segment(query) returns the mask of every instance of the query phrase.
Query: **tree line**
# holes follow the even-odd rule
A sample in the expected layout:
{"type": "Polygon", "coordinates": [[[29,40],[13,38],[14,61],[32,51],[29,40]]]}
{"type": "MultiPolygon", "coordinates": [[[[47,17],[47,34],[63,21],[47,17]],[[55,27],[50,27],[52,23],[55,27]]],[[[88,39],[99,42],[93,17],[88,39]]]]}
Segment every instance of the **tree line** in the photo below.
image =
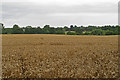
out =
{"type": "Polygon", "coordinates": [[[88,27],[83,26],[71,25],[69,27],[65,26],[64,27],[60,27],[54,28],[56,27],[52,27],[49,25],[45,25],[43,28],[39,27],[25,26],[27,27],[21,27],[15,24],[14,26],[13,24],[13,28],[4,28],[6,27],[2,26],[2,34],[59,34],[74,35],[119,35],[119,30],[120,26],[119,25],[113,26],[109,25],[101,26],[86,26],[88,27]]]}

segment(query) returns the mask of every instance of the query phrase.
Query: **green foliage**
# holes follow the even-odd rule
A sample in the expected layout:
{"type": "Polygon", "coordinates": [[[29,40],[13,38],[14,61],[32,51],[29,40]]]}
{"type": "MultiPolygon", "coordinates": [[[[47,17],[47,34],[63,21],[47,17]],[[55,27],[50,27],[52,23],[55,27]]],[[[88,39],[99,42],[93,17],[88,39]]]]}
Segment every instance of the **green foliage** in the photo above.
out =
{"type": "Polygon", "coordinates": [[[90,31],[87,31],[83,32],[83,35],[91,35],[91,32],[90,31]]]}
{"type": "Polygon", "coordinates": [[[94,35],[104,35],[104,31],[101,29],[94,29],[96,30],[92,30],[91,34],[94,35]]]}
{"type": "Polygon", "coordinates": [[[114,34],[113,31],[107,30],[106,32],[105,30],[105,35],[113,35],[114,34]]]}
{"type": "Polygon", "coordinates": [[[65,31],[69,31],[69,29],[66,25],[63,29],[65,31]]]}
{"type": "Polygon", "coordinates": [[[12,32],[13,32],[11,28],[3,28],[2,30],[2,34],[12,34],[12,32]]]}
{"type": "Polygon", "coordinates": [[[69,31],[65,34],[70,35],[76,35],[76,32],[74,31],[69,31]]]}
{"type": "Polygon", "coordinates": [[[35,31],[36,31],[36,34],[42,34],[43,32],[43,30],[39,27],[37,27],[35,31]]]}
{"type": "Polygon", "coordinates": [[[27,34],[32,34],[33,33],[32,30],[32,26],[26,26],[25,31],[24,33],[27,34]]]}
{"type": "Polygon", "coordinates": [[[58,34],[65,34],[65,32],[63,28],[58,28],[60,27],[56,28],[56,29],[55,33],[58,34]]]}
{"type": "Polygon", "coordinates": [[[55,34],[56,32],[55,33],[55,28],[53,27],[52,26],[49,30],[50,35],[51,34],[55,34]]]}
{"type": "Polygon", "coordinates": [[[24,29],[19,28],[19,26],[15,24],[12,29],[12,33],[15,34],[20,34],[24,33],[23,30],[24,29]]]}
{"type": "Polygon", "coordinates": [[[119,29],[120,31],[120,27],[119,25],[113,26],[108,25],[108,26],[97,27],[95,26],[90,26],[86,27],[82,26],[79,27],[75,25],[70,25],[70,28],[66,26],[64,28],[60,27],[54,28],[55,27],[50,27],[50,25],[45,25],[43,28],[37,27],[28,26],[21,28],[17,25],[16,24],[12,26],[14,27],[12,28],[5,28],[3,25],[2,30],[2,34],[58,34],[73,35],[118,35],[120,34],[119,29]]]}
{"type": "Polygon", "coordinates": [[[50,32],[50,26],[49,25],[45,25],[43,29],[44,34],[49,34],[50,32]]]}
{"type": "Polygon", "coordinates": [[[70,25],[70,31],[74,31],[74,29],[73,25],[70,25]]]}
{"type": "Polygon", "coordinates": [[[75,31],[77,35],[82,35],[82,29],[80,27],[76,27],[75,31]]]}

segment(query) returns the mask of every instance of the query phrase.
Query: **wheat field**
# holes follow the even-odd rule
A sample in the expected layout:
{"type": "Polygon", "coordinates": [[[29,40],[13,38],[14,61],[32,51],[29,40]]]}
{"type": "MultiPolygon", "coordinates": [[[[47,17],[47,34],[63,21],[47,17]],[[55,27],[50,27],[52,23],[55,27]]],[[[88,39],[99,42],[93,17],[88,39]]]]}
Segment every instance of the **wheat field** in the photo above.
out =
{"type": "Polygon", "coordinates": [[[2,37],[2,77],[5,78],[117,78],[118,76],[118,36],[94,36],[74,35],[76,36],[68,35],[60,35],[40,34],[3,34],[2,37]]]}

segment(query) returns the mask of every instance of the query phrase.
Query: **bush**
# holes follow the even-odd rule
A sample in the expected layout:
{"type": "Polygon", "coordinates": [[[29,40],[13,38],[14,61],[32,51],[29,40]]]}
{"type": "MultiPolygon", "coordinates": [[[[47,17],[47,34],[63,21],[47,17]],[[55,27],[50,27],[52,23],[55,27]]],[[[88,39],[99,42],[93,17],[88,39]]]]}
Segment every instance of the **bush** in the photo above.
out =
{"type": "Polygon", "coordinates": [[[76,32],[69,31],[68,30],[67,35],[76,35],[76,32]]]}

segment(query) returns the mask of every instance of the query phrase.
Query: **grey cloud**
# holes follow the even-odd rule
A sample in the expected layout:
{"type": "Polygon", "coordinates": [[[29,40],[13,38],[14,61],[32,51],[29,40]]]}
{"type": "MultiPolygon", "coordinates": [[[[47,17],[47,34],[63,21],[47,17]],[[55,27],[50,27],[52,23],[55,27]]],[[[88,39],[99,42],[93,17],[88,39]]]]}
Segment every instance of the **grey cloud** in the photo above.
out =
{"type": "MultiPolygon", "coordinates": [[[[29,24],[33,25],[38,24],[42,24],[42,25],[46,24],[61,25],[59,24],[63,25],[74,24],[72,23],[76,24],[80,24],[78,23],[83,24],[81,23],[86,24],[90,22],[96,24],[94,23],[98,24],[100,23],[104,21],[102,21],[100,22],[100,20],[103,20],[98,16],[93,17],[99,17],[95,19],[101,19],[99,20],[98,20],[99,22],[95,22],[93,19],[93,21],[87,20],[86,21],[84,20],[90,18],[92,20],[92,18],[91,14],[95,14],[97,13],[102,15],[105,14],[116,14],[117,12],[117,4],[113,3],[104,3],[96,4],[90,5],[92,4],[77,5],[67,6],[60,4],[63,6],[52,4],[54,5],[37,5],[33,3],[27,2],[22,3],[22,2],[17,3],[13,2],[6,2],[2,4],[3,9],[2,10],[3,13],[2,16],[5,23],[7,24],[11,23],[10,24],[17,22],[18,23],[24,24],[22,25],[29,24]],[[80,13],[85,13],[90,14],[89,17],[86,17],[86,15],[81,15],[77,16],[76,14],[82,14],[80,13]],[[74,14],[71,16],[61,16],[63,17],[59,16],[62,14],[74,14]],[[58,14],[56,17],[55,14],[58,14]],[[50,15],[52,14],[53,16],[50,15]]],[[[113,21],[109,21],[107,22],[111,22],[113,21]]],[[[115,21],[114,19],[113,24],[115,21]]],[[[116,19],[116,17],[113,18],[116,19]]],[[[105,22],[107,23],[106,20],[105,22]]],[[[102,18],[104,18],[103,16],[102,18]]]]}
{"type": "Polygon", "coordinates": [[[7,12],[6,13],[10,12],[16,14],[14,13],[19,13],[23,14],[25,13],[34,14],[32,13],[37,14],[35,13],[39,14],[43,14],[56,13],[113,13],[117,12],[117,4],[113,3],[103,3],[91,5],[87,4],[88,5],[79,5],[71,6],[67,6],[61,5],[63,6],[57,5],[52,4],[54,5],[36,5],[29,2],[29,3],[27,2],[25,3],[3,3],[3,12],[7,12]]]}

